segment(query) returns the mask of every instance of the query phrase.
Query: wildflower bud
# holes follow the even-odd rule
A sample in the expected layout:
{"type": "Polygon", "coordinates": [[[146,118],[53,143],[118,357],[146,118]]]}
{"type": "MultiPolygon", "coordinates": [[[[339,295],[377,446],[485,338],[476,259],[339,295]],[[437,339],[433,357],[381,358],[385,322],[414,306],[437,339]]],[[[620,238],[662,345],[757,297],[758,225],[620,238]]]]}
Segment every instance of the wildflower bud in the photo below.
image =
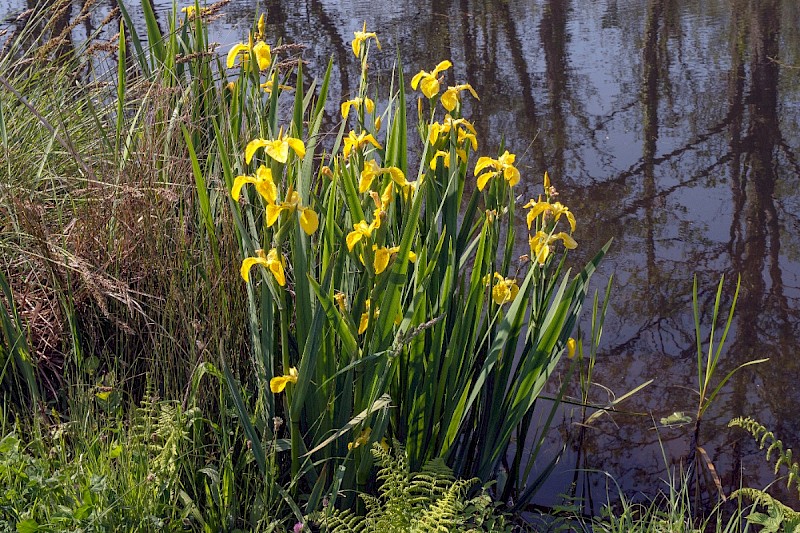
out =
{"type": "Polygon", "coordinates": [[[382,121],[380,116],[377,116],[374,122],[375,131],[377,132],[380,131],[381,125],[382,125],[382,121]]]}
{"type": "Polygon", "coordinates": [[[330,168],[331,167],[325,166],[324,165],[321,169],[321,174],[332,180],[333,178],[333,173],[330,168]]]}
{"type": "Polygon", "coordinates": [[[497,216],[497,211],[495,210],[486,210],[485,212],[487,219],[488,222],[494,222],[497,216]]]}
{"type": "Polygon", "coordinates": [[[265,35],[265,15],[266,14],[262,13],[259,18],[257,25],[257,29],[260,39],[263,39],[265,35]]]}
{"type": "Polygon", "coordinates": [[[547,171],[545,171],[544,174],[544,187],[545,191],[548,191],[551,187],[551,185],[549,175],[547,171]]]}
{"type": "Polygon", "coordinates": [[[381,199],[379,195],[376,191],[370,191],[370,195],[374,202],[376,206],[379,210],[382,206],[382,204],[381,199]]]}
{"type": "Polygon", "coordinates": [[[342,313],[346,312],[347,302],[345,294],[337,291],[334,296],[334,299],[338,308],[339,308],[342,313]]]}
{"type": "Polygon", "coordinates": [[[235,82],[232,81],[228,83],[226,87],[230,92],[234,92],[236,88],[236,86],[235,82]]]}
{"type": "Polygon", "coordinates": [[[574,357],[576,348],[576,343],[575,339],[570,337],[567,342],[566,345],[567,343],[568,358],[571,359],[574,357]]]}
{"type": "Polygon", "coordinates": [[[548,190],[548,196],[552,198],[558,196],[559,194],[554,186],[550,186],[548,190]]]}

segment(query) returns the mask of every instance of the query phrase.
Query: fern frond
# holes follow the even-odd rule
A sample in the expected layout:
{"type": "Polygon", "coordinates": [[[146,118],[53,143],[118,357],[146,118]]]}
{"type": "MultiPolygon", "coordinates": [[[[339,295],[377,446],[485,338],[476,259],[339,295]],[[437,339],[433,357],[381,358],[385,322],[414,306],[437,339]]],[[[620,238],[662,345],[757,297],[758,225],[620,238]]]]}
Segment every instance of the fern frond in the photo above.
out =
{"type": "Polygon", "coordinates": [[[446,532],[458,530],[466,521],[463,511],[466,506],[465,499],[468,490],[478,479],[458,480],[450,485],[448,490],[427,509],[423,512],[415,526],[415,531],[436,531],[446,532]]]}
{"type": "Polygon", "coordinates": [[[775,459],[774,470],[776,476],[783,464],[788,469],[787,488],[791,488],[793,484],[797,489],[800,494],[800,465],[793,461],[793,456],[791,448],[785,448],[782,442],[770,431],[764,426],[750,417],[738,417],[730,421],[728,427],[739,427],[749,432],[759,444],[760,450],[767,446],[766,459],[769,463],[771,455],[775,451],[777,458],[775,459]]]}
{"type": "Polygon", "coordinates": [[[755,504],[771,510],[776,510],[788,520],[800,519],[800,513],[795,511],[790,507],[780,501],[762,490],[750,488],[739,488],[731,494],[731,499],[739,497],[743,497],[751,501],[755,504]]]}
{"type": "Polygon", "coordinates": [[[360,533],[364,531],[364,517],[358,515],[349,510],[344,510],[332,509],[328,515],[318,523],[324,527],[324,530],[330,533],[360,533]]]}
{"type": "Polygon", "coordinates": [[[379,497],[363,494],[359,495],[365,504],[366,516],[358,517],[351,511],[329,510],[327,517],[318,512],[310,518],[328,532],[363,532],[386,533],[475,531],[505,531],[504,520],[491,503],[491,499],[484,493],[473,499],[467,499],[468,490],[478,482],[477,478],[466,480],[457,480],[452,471],[441,458],[431,461],[424,465],[420,473],[410,474],[404,447],[395,440],[393,450],[386,450],[376,443],[371,450],[379,467],[376,476],[382,483],[379,489],[379,497]]]}

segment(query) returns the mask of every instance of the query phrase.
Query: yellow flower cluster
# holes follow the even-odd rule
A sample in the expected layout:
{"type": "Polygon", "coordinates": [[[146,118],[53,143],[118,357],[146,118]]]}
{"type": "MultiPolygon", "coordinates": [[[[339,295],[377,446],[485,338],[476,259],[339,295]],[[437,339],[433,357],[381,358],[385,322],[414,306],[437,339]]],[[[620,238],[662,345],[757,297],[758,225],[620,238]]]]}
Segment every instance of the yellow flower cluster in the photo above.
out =
{"type": "MultiPolygon", "coordinates": [[[[272,48],[265,42],[266,34],[265,14],[261,14],[258,21],[256,30],[249,38],[247,43],[242,42],[231,47],[227,54],[226,65],[228,69],[234,68],[238,63],[245,68],[251,59],[255,60],[259,72],[265,72],[269,70],[273,63],[272,48]]],[[[270,79],[259,85],[266,93],[271,94],[277,83],[277,79],[270,79]]],[[[239,81],[232,81],[227,84],[227,88],[232,92],[237,91],[239,81]]],[[[191,19],[195,14],[192,6],[183,9],[187,12],[187,18],[191,19]]],[[[276,85],[281,90],[294,91],[293,87],[281,84],[276,85]]],[[[208,9],[204,7],[201,11],[202,17],[208,9]]]]}
{"type": "MultiPolygon", "coordinates": [[[[236,177],[231,192],[233,199],[238,202],[243,185],[247,183],[253,184],[266,203],[267,226],[271,227],[278,219],[282,212],[298,214],[300,226],[306,234],[311,235],[317,230],[319,223],[318,215],[312,209],[301,205],[299,193],[290,186],[287,192],[285,200],[279,203],[277,201],[277,187],[274,182],[271,170],[262,165],[257,169],[255,177],[242,175],[236,177]]],[[[249,163],[255,150],[266,145],[268,155],[281,162],[285,162],[288,157],[288,146],[298,142],[300,150],[304,154],[303,142],[296,139],[281,139],[277,141],[267,141],[263,139],[257,139],[249,143],[246,149],[246,159],[249,163]]],[[[292,147],[297,152],[298,148],[292,147]]]]}
{"type": "MultiPolygon", "coordinates": [[[[439,75],[452,67],[452,63],[448,59],[438,63],[431,72],[422,70],[413,77],[411,83],[412,89],[417,90],[417,87],[429,100],[438,95],[441,89],[442,76],[439,75]]],[[[479,96],[473,87],[469,84],[458,84],[454,86],[450,86],[445,90],[440,99],[443,107],[450,113],[454,112],[459,106],[461,102],[461,92],[468,91],[475,99],[480,100],[479,96]]]]}
{"type": "Polygon", "coordinates": [[[542,222],[534,235],[528,237],[532,256],[541,266],[546,262],[552,251],[552,247],[557,241],[561,241],[567,249],[576,249],[577,243],[571,235],[576,230],[576,220],[570,209],[559,202],[550,202],[551,196],[556,194],[550,184],[549,174],[545,172],[544,179],[545,199],[531,200],[523,206],[529,210],[526,217],[527,226],[530,232],[536,219],[542,216],[542,222]],[[555,232],[556,225],[562,216],[567,220],[570,228],[570,234],[563,232],[555,232]]]}

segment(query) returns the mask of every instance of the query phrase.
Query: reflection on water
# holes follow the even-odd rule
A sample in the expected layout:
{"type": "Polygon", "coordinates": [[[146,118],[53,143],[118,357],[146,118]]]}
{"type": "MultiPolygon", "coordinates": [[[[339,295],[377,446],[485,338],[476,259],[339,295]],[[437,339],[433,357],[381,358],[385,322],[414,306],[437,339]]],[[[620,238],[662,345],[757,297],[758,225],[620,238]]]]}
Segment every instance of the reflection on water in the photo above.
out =
{"type": "MultiPolygon", "coordinates": [[[[800,325],[800,164],[798,160],[800,107],[800,4],[793,0],[683,0],[521,1],[462,0],[405,2],[312,0],[302,3],[271,0],[267,9],[271,41],[306,43],[307,71],[320,73],[333,55],[332,99],[352,94],[359,77],[348,43],[365,18],[385,47],[372,66],[380,83],[389,85],[398,47],[402,50],[406,78],[421,69],[429,70],[442,59],[451,59],[456,67],[447,73],[449,83],[469,82],[479,91],[481,102],[466,110],[485,142],[481,153],[495,152],[503,135],[508,149],[517,154],[524,177],[518,191],[524,201],[538,194],[545,168],[561,191],[561,200],[578,214],[578,264],[613,236],[616,242],[595,280],[601,286],[614,275],[613,298],[596,369],[596,381],[620,394],[651,378],[655,383],[619,407],[631,413],[604,417],[586,433],[581,458],[567,457],[569,465],[608,470],[627,492],[656,487],[666,471],[660,445],[675,464],[690,458],[691,428],[651,430],[655,421],[675,411],[694,412],[696,379],[691,298],[692,277],[699,275],[701,307],[707,324],[717,280],[726,275],[724,302],[729,305],[737,275],[743,280],[738,310],[719,375],[752,358],[769,357],[770,362],[739,373],[708,410],[699,438],[722,476],[726,491],[742,483],[761,487],[773,478],[761,454],[742,432],[728,432],[725,425],[734,415],[752,415],[780,435],[788,445],[800,448],[798,329],[800,325]]],[[[233,1],[213,30],[223,49],[240,40],[253,20],[252,3],[233,1]]],[[[15,0],[0,0],[0,16],[24,10],[15,0]]],[[[599,488],[605,481],[587,474],[578,489],[599,488]]],[[[605,403],[607,395],[599,386],[593,392],[594,400],[605,403]]],[[[171,1],[155,6],[162,19],[171,1]]],[[[567,420],[562,431],[574,431],[567,420]]]]}

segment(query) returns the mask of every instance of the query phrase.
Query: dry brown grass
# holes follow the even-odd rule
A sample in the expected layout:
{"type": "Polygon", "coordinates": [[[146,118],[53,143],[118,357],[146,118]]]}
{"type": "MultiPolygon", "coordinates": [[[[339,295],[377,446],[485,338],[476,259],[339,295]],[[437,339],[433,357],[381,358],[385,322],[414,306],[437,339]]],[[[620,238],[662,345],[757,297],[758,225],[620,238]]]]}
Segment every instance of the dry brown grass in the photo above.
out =
{"type": "MultiPolygon", "coordinates": [[[[64,150],[50,154],[41,175],[36,177],[32,163],[43,156],[35,148],[47,142],[47,135],[34,135],[26,147],[18,144],[0,157],[0,169],[11,168],[1,186],[0,265],[8,272],[16,301],[22,311],[43,383],[52,396],[59,394],[65,373],[75,372],[81,361],[93,356],[101,360],[102,370],[116,370],[118,380],[129,380],[133,392],[149,376],[158,375],[160,392],[182,390],[198,360],[212,357],[205,347],[216,347],[216,336],[225,335],[244,340],[244,331],[229,332],[230,322],[245,324],[243,316],[220,316],[216,313],[244,312],[234,299],[244,299],[243,288],[236,276],[237,247],[230,230],[219,232],[229,240],[218,244],[226,264],[221,272],[211,259],[209,243],[198,221],[191,164],[179,130],[181,125],[196,131],[187,111],[176,117],[171,106],[179,90],[140,80],[130,89],[128,106],[148,118],[137,129],[128,159],[123,163],[86,128],[48,105],[58,106],[58,100],[46,91],[32,102],[43,116],[59,115],[67,136],[80,152],[95,179],[87,179],[64,150]],[[74,320],[80,338],[74,338],[69,320],[74,320]]],[[[82,88],[90,94],[71,93],[68,98],[97,98],[110,88],[98,83],[82,88]]],[[[27,127],[36,127],[36,117],[27,116],[27,127]]],[[[217,221],[224,225],[231,222],[223,217],[217,221]]]]}

